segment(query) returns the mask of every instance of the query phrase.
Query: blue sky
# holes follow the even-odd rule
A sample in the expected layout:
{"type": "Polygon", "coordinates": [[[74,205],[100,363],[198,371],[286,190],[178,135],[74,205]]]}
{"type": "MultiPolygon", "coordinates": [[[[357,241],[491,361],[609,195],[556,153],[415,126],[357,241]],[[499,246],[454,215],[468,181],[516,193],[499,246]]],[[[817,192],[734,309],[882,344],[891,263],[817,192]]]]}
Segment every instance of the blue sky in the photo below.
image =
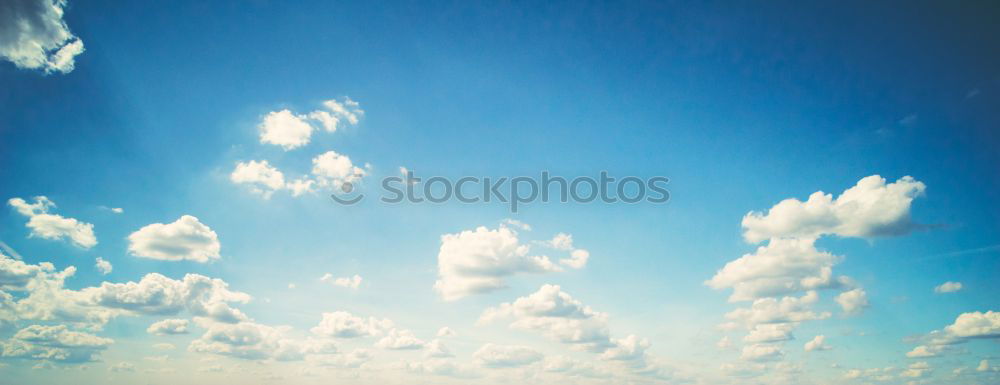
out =
{"type": "MultiPolygon", "coordinates": [[[[995,5],[922,3],[728,4],[720,2],[496,4],[475,3],[173,2],[159,4],[70,1],[60,20],[50,0],[17,0],[0,12],[0,167],[0,240],[5,243],[0,288],[13,302],[0,302],[1,370],[15,383],[264,383],[853,383],[978,384],[998,381],[1000,234],[1000,156],[996,150],[1000,78],[995,5]],[[671,199],[668,204],[532,203],[514,213],[501,203],[383,204],[376,200],[382,178],[399,175],[400,166],[424,177],[584,176],[668,176],[671,199]],[[707,285],[726,265],[780,238],[815,239],[815,249],[842,257],[831,268],[846,281],[752,298],[796,301],[815,292],[819,301],[805,305],[817,319],[731,324],[725,315],[754,301],[727,302],[735,287],[707,285]],[[474,242],[511,240],[561,265],[561,272],[490,271],[503,285],[446,298],[434,282],[470,276],[449,273],[448,259],[477,263],[474,242]],[[767,211],[786,198],[806,201],[816,190],[838,196],[873,174],[902,189],[867,190],[866,210],[852,211],[850,202],[788,216],[767,211]],[[251,299],[219,301],[227,289],[214,288],[202,302],[167,303],[153,295],[152,272],[179,286],[187,273],[220,280],[251,299]],[[524,304],[556,292],[590,307],[569,318],[510,311],[491,322],[480,321],[485,311],[525,297],[524,304]],[[289,148],[262,139],[270,114],[285,110],[312,131],[305,143],[289,148]],[[278,188],[237,181],[238,165],[264,161],[287,181],[313,181],[310,190],[296,197],[283,181],[278,188]],[[560,341],[554,328],[569,319],[593,321],[606,346],[560,341]],[[56,315],[43,316],[21,303],[71,265],[77,270],[45,303],[56,315]],[[361,337],[320,328],[325,315],[339,312],[368,321],[361,337]],[[316,158],[331,151],[359,169],[325,178],[314,172],[316,158]],[[753,211],[784,227],[757,243],[744,237],[757,229],[743,218],[753,211]],[[354,206],[337,205],[327,196],[346,180],[370,197],[354,206]],[[185,333],[158,336],[146,329],[165,318],[188,323],[185,333]],[[80,346],[26,337],[37,330],[60,331],[55,337],[90,341],[80,346]],[[71,229],[91,223],[95,244],[74,242],[71,229]],[[558,262],[576,249],[591,256],[580,269],[558,262]],[[260,341],[251,347],[219,342],[244,332],[260,341]],[[320,110],[340,118],[331,133],[312,114],[320,110]],[[835,299],[856,289],[865,296],[852,307],[835,299]],[[51,22],[34,30],[15,27],[30,16],[51,22]],[[765,329],[781,335],[762,343],[744,339],[765,329]],[[72,312],[108,315],[102,322],[73,320],[72,312]],[[572,235],[573,246],[557,247],[551,242],[560,233],[572,235]],[[62,359],[37,353],[58,350],[85,354],[62,359]],[[58,215],[61,220],[26,226],[39,215],[58,215]],[[200,306],[242,313],[229,320],[200,306]],[[958,291],[934,292],[944,282],[962,283],[958,291]],[[106,275],[94,265],[98,256],[114,266],[106,275]],[[312,349],[320,342],[336,346],[336,353],[312,349]],[[220,246],[199,262],[205,244],[220,246]],[[358,286],[334,280],[362,276],[358,286]],[[172,238],[168,229],[197,232],[172,238]],[[101,298],[116,289],[133,293],[101,298]],[[808,353],[803,345],[824,336],[808,353]],[[18,282],[16,271],[34,272],[18,282]],[[431,354],[442,345],[452,354],[431,354]]],[[[790,259],[759,272],[772,282],[801,275],[790,259]]],[[[490,244],[485,251],[526,263],[519,253],[490,244]]]]}

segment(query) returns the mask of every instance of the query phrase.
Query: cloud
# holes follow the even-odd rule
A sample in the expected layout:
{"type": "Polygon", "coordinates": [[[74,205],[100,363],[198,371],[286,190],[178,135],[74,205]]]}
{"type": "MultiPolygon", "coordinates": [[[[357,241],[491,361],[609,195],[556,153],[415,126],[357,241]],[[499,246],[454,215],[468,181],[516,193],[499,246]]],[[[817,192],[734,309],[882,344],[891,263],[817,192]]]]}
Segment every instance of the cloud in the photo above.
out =
{"type": "Polygon", "coordinates": [[[116,283],[104,282],[100,286],[82,289],[79,294],[86,303],[113,309],[118,309],[138,314],[153,315],[174,315],[186,309],[193,315],[207,317],[222,322],[234,323],[247,320],[247,316],[239,310],[232,307],[228,303],[246,303],[252,298],[247,294],[228,290],[228,284],[223,281],[196,274],[186,274],[182,280],[174,280],[157,273],[149,273],[138,282],[116,283]]]}
{"type": "Polygon", "coordinates": [[[312,163],[313,164],[312,173],[315,177],[316,183],[322,186],[333,186],[337,187],[344,182],[350,182],[352,183],[366,175],[364,170],[354,165],[348,156],[336,153],[335,151],[328,151],[313,158],[312,163]]]}
{"type": "Polygon", "coordinates": [[[906,353],[906,357],[911,358],[926,358],[939,356],[940,352],[942,350],[940,346],[930,346],[922,345],[916,347],[910,351],[906,353]]]}
{"type": "Polygon", "coordinates": [[[425,357],[432,358],[445,358],[454,356],[444,343],[438,339],[434,339],[425,345],[425,357]]]}
{"type": "Polygon", "coordinates": [[[616,339],[612,341],[612,347],[604,351],[600,357],[606,360],[625,361],[644,360],[645,352],[652,344],[646,339],[638,337],[634,335],[630,335],[623,339],[616,339]]]}
{"type": "Polygon", "coordinates": [[[268,198],[276,191],[286,188],[285,180],[283,173],[270,165],[267,160],[257,161],[252,160],[248,162],[239,162],[230,176],[230,180],[234,183],[239,184],[247,184],[251,186],[253,192],[268,198]]]}
{"type": "Polygon", "coordinates": [[[396,329],[394,328],[376,343],[375,346],[383,349],[396,350],[412,350],[421,349],[425,346],[425,342],[415,337],[415,335],[409,330],[396,329]]]}
{"type": "Polygon", "coordinates": [[[543,355],[530,347],[513,345],[499,345],[488,343],[484,345],[473,354],[473,358],[482,366],[492,368],[507,368],[523,366],[543,360],[543,355]]]}
{"type": "Polygon", "coordinates": [[[280,146],[286,151],[297,148],[309,143],[313,127],[306,121],[307,117],[300,115],[295,115],[290,110],[285,109],[278,111],[273,111],[264,116],[261,122],[258,126],[260,133],[260,143],[265,144],[272,144],[280,146]]]}
{"type": "Polygon", "coordinates": [[[249,360],[257,360],[270,359],[280,361],[293,361],[302,360],[308,354],[318,352],[322,353],[327,352],[332,353],[337,350],[327,341],[302,341],[291,338],[287,335],[292,329],[287,326],[279,326],[275,327],[247,321],[232,324],[202,320],[199,325],[207,330],[200,338],[191,342],[188,347],[189,352],[208,353],[249,360]]]}
{"type": "Polygon", "coordinates": [[[576,345],[585,350],[601,352],[614,345],[610,339],[607,323],[607,314],[595,311],[561,290],[558,285],[543,285],[539,290],[525,297],[521,297],[511,303],[505,303],[485,310],[480,317],[480,323],[487,323],[499,319],[509,318],[513,320],[510,326],[517,329],[532,330],[540,332],[550,339],[563,343],[576,345]]]}
{"type": "Polygon", "coordinates": [[[831,350],[831,347],[825,344],[825,335],[818,335],[804,345],[804,351],[808,352],[819,351],[831,350]]]}
{"type": "Polygon", "coordinates": [[[360,108],[358,103],[348,98],[344,98],[343,103],[336,100],[329,100],[322,103],[326,110],[316,110],[307,114],[298,115],[287,109],[271,112],[264,116],[258,127],[260,134],[260,144],[272,144],[280,146],[286,151],[301,147],[309,143],[314,129],[312,122],[317,122],[326,132],[335,132],[339,126],[344,124],[357,125],[364,112],[360,108]]]}
{"type": "Polygon", "coordinates": [[[989,311],[985,312],[974,312],[964,313],[958,316],[953,324],[945,327],[945,332],[956,337],[968,339],[989,339],[1000,338],[1000,312],[989,311]]]}
{"type": "Polygon", "coordinates": [[[779,346],[766,344],[754,344],[752,345],[748,345],[743,348],[740,358],[747,361],[761,362],[766,361],[777,360],[784,356],[784,355],[779,346]]]}
{"type": "Polygon", "coordinates": [[[934,290],[935,293],[950,293],[960,291],[963,287],[962,283],[958,282],[951,282],[949,281],[935,287],[934,290]]]}
{"type": "Polygon", "coordinates": [[[334,278],[331,273],[327,273],[319,279],[323,282],[329,283],[338,286],[353,289],[358,289],[362,283],[363,279],[360,275],[355,274],[354,276],[350,277],[344,277],[334,278]]]}
{"type": "Polygon", "coordinates": [[[47,73],[69,73],[74,69],[76,56],[84,51],[83,42],[72,33],[63,19],[66,0],[6,0],[0,10],[0,57],[12,62],[19,68],[41,70],[47,73]]]}
{"type": "Polygon", "coordinates": [[[758,298],[784,295],[801,291],[848,286],[852,282],[846,277],[833,278],[832,267],[840,262],[843,258],[815,248],[813,239],[777,238],[771,240],[768,244],[758,247],[755,253],[745,255],[728,263],[709,280],[704,283],[710,287],[717,289],[732,288],[733,292],[729,299],[731,302],[753,300],[758,298]]]}
{"type": "Polygon", "coordinates": [[[792,332],[795,327],[795,323],[768,323],[755,325],[748,335],[745,336],[743,340],[749,343],[769,343],[785,341],[794,339],[792,332]]]}
{"type": "Polygon", "coordinates": [[[129,244],[128,249],[129,253],[137,257],[172,261],[188,260],[203,263],[218,259],[221,247],[216,233],[193,216],[189,215],[184,215],[171,224],[154,223],[141,228],[128,236],[129,244]]]}
{"type": "Polygon", "coordinates": [[[437,337],[453,337],[457,335],[457,333],[452,329],[448,327],[441,327],[436,334],[437,337]]]}
{"type": "MultiPolygon", "coordinates": [[[[547,246],[557,250],[569,251],[571,257],[560,259],[559,263],[575,269],[581,269],[586,266],[590,256],[590,252],[584,249],[575,248],[573,242],[573,238],[571,234],[563,233],[557,233],[552,239],[543,243],[547,246]]],[[[506,222],[513,220],[508,220],[504,223],[519,225],[524,225],[519,222],[506,222]]],[[[526,229],[530,229],[530,226],[526,229]]]]}
{"type": "Polygon", "coordinates": [[[374,337],[381,335],[394,327],[394,323],[387,319],[378,319],[374,317],[370,317],[366,319],[343,311],[334,311],[336,312],[323,313],[321,322],[315,327],[311,329],[312,333],[322,336],[344,338],[367,337],[371,336],[374,337]]]}
{"type": "Polygon", "coordinates": [[[20,198],[13,198],[8,200],[8,204],[13,207],[21,214],[30,218],[26,225],[31,231],[30,236],[54,240],[67,239],[74,245],[85,249],[89,249],[97,244],[97,240],[93,230],[93,224],[82,222],[75,219],[49,213],[49,210],[56,207],[55,203],[44,196],[34,197],[35,203],[30,204],[20,198]]]}
{"type": "Polygon", "coordinates": [[[902,235],[920,227],[910,221],[910,208],[912,200],[923,195],[926,185],[906,175],[893,183],[886,184],[886,180],[877,174],[862,179],[853,187],[846,190],[836,199],[830,194],[815,191],[805,203],[794,198],[784,200],[773,207],[766,213],[750,212],[742,220],[746,240],[756,243],[771,238],[791,237],[800,238],[815,238],[825,234],[866,238],[884,236],[902,235]]]}
{"type": "Polygon", "coordinates": [[[100,257],[97,257],[95,266],[101,274],[106,275],[112,272],[113,268],[112,264],[108,261],[100,257]]]}
{"type": "Polygon", "coordinates": [[[842,308],[846,315],[856,315],[861,313],[865,308],[869,307],[869,303],[866,292],[861,287],[843,292],[836,297],[835,300],[842,308]]]}
{"type": "Polygon", "coordinates": [[[446,234],[441,237],[441,245],[438,255],[438,279],[433,287],[447,301],[456,300],[469,295],[491,291],[506,287],[504,278],[520,273],[536,273],[560,271],[561,269],[550,261],[547,256],[529,256],[529,246],[520,243],[516,232],[505,226],[492,230],[481,226],[474,230],[468,230],[453,234],[446,234]]]}
{"type": "Polygon", "coordinates": [[[66,325],[45,326],[41,325],[31,325],[16,332],[11,339],[5,342],[0,342],[0,356],[10,358],[21,358],[44,359],[56,361],[76,363],[97,361],[99,357],[99,352],[105,349],[115,341],[90,334],[69,330],[66,325]]]}
{"type": "Polygon", "coordinates": [[[165,319],[151,324],[147,329],[147,333],[158,335],[168,335],[187,334],[188,332],[189,321],[185,319],[165,319]]]}
{"type": "Polygon", "coordinates": [[[753,327],[759,324],[782,323],[798,322],[828,318],[832,315],[828,312],[813,312],[810,307],[818,301],[819,297],[815,291],[811,291],[800,297],[784,297],[780,299],[774,298],[762,298],[754,301],[750,308],[742,308],[736,309],[726,314],[726,318],[734,321],[738,321],[749,327],[753,327]]]}

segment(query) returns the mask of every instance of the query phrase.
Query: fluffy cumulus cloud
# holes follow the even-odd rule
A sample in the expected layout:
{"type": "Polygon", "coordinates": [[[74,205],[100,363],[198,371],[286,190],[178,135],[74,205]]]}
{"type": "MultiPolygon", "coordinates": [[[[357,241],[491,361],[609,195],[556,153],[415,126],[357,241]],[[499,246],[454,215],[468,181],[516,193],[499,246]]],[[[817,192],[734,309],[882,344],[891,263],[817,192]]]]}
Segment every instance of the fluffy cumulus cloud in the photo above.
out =
{"type": "Polygon", "coordinates": [[[115,283],[105,282],[99,286],[81,289],[79,293],[80,301],[110,309],[116,309],[137,314],[150,315],[174,315],[186,310],[197,316],[207,317],[222,322],[234,323],[247,320],[247,316],[228,304],[249,302],[251,298],[248,294],[229,290],[228,284],[223,281],[196,274],[186,274],[182,280],[175,280],[158,273],[149,273],[138,282],[115,283]]]}
{"type": "Polygon", "coordinates": [[[0,356],[10,358],[42,359],[74,363],[95,361],[99,360],[99,353],[113,343],[111,339],[99,337],[92,334],[69,330],[66,325],[45,326],[41,325],[31,325],[16,332],[10,340],[0,343],[0,356]]]}
{"type": "Polygon", "coordinates": [[[170,224],[154,223],[143,227],[128,236],[129,244],[128,249],[130,254],[138,257],[171,261],[177,261],[188,260],[203,263],[219,259],[221,246],[217,234],[210,228],[199,221],[196,217],[189,215],[184,215],[170,224]]]}
{"type": "Polygon", "coordinates": [[[811,340],[807,342],[804,346],[804,351],[808,352],[829,350],[833,348],[825,344],[825,335],[817,335],[811,340]]]}
{"type": "Polygon", "coordinates": [[[57,214],[53,214],[49,211],[57,206],[45,196],[34,197],[34,203],[29,203],[20,198],[13,198],[8,201],[9,206],[14,207],[20,214],[30,218],[26,225],[31,231],[30,236],[54,240],[66,239],[76,246],[87,249],[96,245],[97,241],[92,224],[79,221],[73,218],[67,218],[57,214]]]}
{"type": "MultiPolygon", "coordinates": [[[[752,301],[751,307],[736,309],[725,315],[729,322],[723,325],[726,330],[743,327],[747,330],[741,355],[742,360],[754,362],[781,360],[784,356],[783,345],[794,338],[793,331],[803,322],[830,318],[831,312],[813,310],[820,298],[819,290],[841,290],[832,300],[848,315],[859,315],[870,305],[867,293],[855,280],[843,275],[834,275],[833,268],[845,258],[817,249],[815,241],[824,236],[871,238],[901,235],[922,227],[911,220],[911,205],[914,199],[924,194],[926,185],[908,176],[891,183],[876,174],[862,179],[836,197],[822,192],[813,193],[805,202],[792,198],[784,200],[764,212],[751,211],[742,220],[743,234],[746,241],[752,243],[766,242],[754,251],[727,263],[705,284],[715,289],[731,289],[730,302],[752,301]]],[[[821,334],[802,346],[808,352],[828,349],[821,334]]],[[[776,371],[777,363],[774,368],[766,366],[765,371],[776,371]]]]}
{"type": "Polygon", "coordinates": [[[252,160],[248,162],[239,162],[230,176],[230,180],[234,183],[239,184],[245,184],[249,186],[253,192],[268,198],[276,191],[286,188],[285,179],[283,173],[270,165],[267,160],[259,161],[252,160]]]}
{"type": "Polygon", "coordinates": [[[339,126],[346,124],[357,125],[364,112],[358,103],[348,98],[344,98],[343,101],[331,100],[322,103],[324,108],[305,114],[296,114],[287,109],[270,112],[263,117],[258,127],[261,143],[281,146],[286,151],[301,147],[309,143],[316,124],[328,132],[335,132],[339,126]]]}
{"type": "Polygon", "coordinates": [[[438,279],[433,287],[446,300],[455,300],[473,294],[496,290],[505,287],[504,278],[520,273],[536,273],[561,271],[560,267],[555,264],[546,256],[534,256],[529,254],[530,247],[520,242],[515,231],[505,226],[494,229],[482,227],[453,234],[446,234],[441,237],[441,245],[438,255],[438,279]]]}
{"type": "Polygon", "coordinates": [[[307,117],[293,114],[290,110],[285,109],[278,111],[273,111],[264,116],[258,127],[260,134],[260,143],[272,144],[280,146],[287,151],[304,145],[309,143],[313,127],[306,121],[307,117]]]}
{"type": "Polygon", "coordinates": [[[391,329],[386,335],[377,342],[375,346],[380,348],[392,350],[409,350],[422,349],[426,344],[425,342],[419,339],[409,330],[397,329],[391,329]]]}
{"type": "Polygon", "coordinates": [[[189,321],[185,319],[166,319],[164,320],[158,321],[150,325],[147,329],[147,333],[158,335],[166,335],[187,334],[189,331],[189,321]]]}
{"type": "Polygon", "coordinates": [[[333,341],[318,339],[297,339],[289,336],[292,327],[284,326],[271,326],[248,321],[236,323],[219,323],[204,319],[196,319],[206,331],[200,338],[191,342],[187,349],[192,352],[216,354],[236,358],[252,360],[296,361],[303,360],[309,355],[333,354],[338,351],[333,341]]]}
{"type": "MultiPolygon", "coordinates": [[[[553,249],[567,251],[571,254],[568,258],[563,258],[559,260],[560,264],[576,269],[583,269],[589,260],[590,254],[588,250],[574,247],[573,238],[571,234],[563,233],[558,233],[550,240],[543,243],[553,249]]],[[[523,225],[521,222],[509,222],[514,225],[523,225]]],[[[526,228],[531,229],[530,226],[526,228]]]]}
{"type": "Polygon", "coordinates": [[[104,275],[110,274],[113,270],[113,265],[108,261],[98,256],[95,261],[96,261],[95,266],[100,273],[104,275]]]}
{"type": "Polygon", "coordinates": [[[480,323],[484,324],[503,319],[511,319],[511,328],[538,331],[550,339],[563,343],[572,344],[583,350],[602,352],[613,345],[609,335],[606,313],[597,312],[564,292],[556,285],[544,285],[536,292],[524,297],[519,298],[513,302],[486,309],[480,317],[480,323]]]}
{"type": "Polygon", "coordinates": [[[910,220],[910,207],[913,199],[924,194],[926,185],[907,175],[888,185],[882,176],[872,175],[862,179],[835,199],[829,194],[814,192],[805,203],[793,198],[782,201],[766,212],[750,212],[743,219],[744,237],[751,242],[759,242],[770,238],[783,237],[813,238],[826,234],[848,237],[873,237],[905,234],[919,227],[910,220]]]}
{"type": "Polygon", "coordinates": [[[495,368],[506,368],[523,366],[543,360],[543,355],[537,351],[529,347],[512,345],[499,345],[488,343],[479,348],[472,356],[481,366],[495,368]]]}
{"type": "Polygon", "coordinates": [[[964,313],[958,316],[953,324],[945,327],[945,332],[953,336],[967,339],[972,338],[993,339],[1000,338],[1000,312],[990,311],[984,312],[974,312],[964,313]]]}
{"type": "Polygon", "coordinates": [[[780,238],[771,240],[768,244],[759,247],[754,253],[746,254],[739,258],[728,263],[705,283],[715,289],[731,288],[733,291],[729,301],[747,301],[759,298],[784,295],[801,291],[849,286],[851,282],[847,277],[833,277],[832,269],[842,258],[815,248],[813,239],[780,238]]]}
{"type": "Polygon", "coordinates": [[[380,319],[373,317],[363,318],[344,311],[336,311],[322,314],[322,319],[318,325],[310,330],[315,334],[327,337],[347,338],[366,337],[377,337],[394,328],[394,323],[387,319],[380,319]]]}
{"type": "Polygon", "coordinates": [[[856,288],[851,290],[840,293],[835,299],[835,300],[842,308],[845,314],[850,315],[855,315],[859,314],[870,305],[867,297],[867,293],[861,288],[856,288]]]}
{"type": "Polygon", "coordinates": [[[949,281],[939,285],[934,288],[934,293],[951,293],[959,291],[963,288],[963,284],[959,282],[953,282],[949,281]]]}
{"type": "Polygon", "coordinates": [[[313,164],[312,173],[315,178],[316,183],[321,186],[333,186],[338,187],[345,182],[354,182],[366,175],[365,170],[354,165],[348,156],[332,151],[328,151],[313,158],[312,163],[313,164]]]}
{"type": "Polygon", "coordinates": [[[75,64],[75,57],[84,51],[83,42],[72,33],[63,19],[67,0],[5,0],[0,9],[0,57],[13,63],[19,68],[41,70],[47,73],[67,73],[73,71],[75,64]]]}

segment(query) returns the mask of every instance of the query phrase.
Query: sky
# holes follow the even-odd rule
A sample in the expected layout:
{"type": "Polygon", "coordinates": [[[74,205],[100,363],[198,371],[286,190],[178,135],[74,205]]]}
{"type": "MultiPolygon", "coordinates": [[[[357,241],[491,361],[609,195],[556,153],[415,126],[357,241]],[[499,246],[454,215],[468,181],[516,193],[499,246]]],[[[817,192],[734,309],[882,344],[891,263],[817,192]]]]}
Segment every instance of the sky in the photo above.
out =
{"type": "Polygon", "coordinates": [[[549,2],[352,2],[192,1],[146,2],[10,0],[0,4],[0,297],[0,384],[761,384],[1000,384],[1000,115],[1000,6],[986,2],[766,2],[549,2]],[[453,184],[463,177],[540,179],[542,172],[565,178],[667,178],[668,202],[525,202],[514,210],[509,202],[383,202],[385,180],[412,175],[422,180],[398,183],[422,191],[432,176],[453,184]]]}

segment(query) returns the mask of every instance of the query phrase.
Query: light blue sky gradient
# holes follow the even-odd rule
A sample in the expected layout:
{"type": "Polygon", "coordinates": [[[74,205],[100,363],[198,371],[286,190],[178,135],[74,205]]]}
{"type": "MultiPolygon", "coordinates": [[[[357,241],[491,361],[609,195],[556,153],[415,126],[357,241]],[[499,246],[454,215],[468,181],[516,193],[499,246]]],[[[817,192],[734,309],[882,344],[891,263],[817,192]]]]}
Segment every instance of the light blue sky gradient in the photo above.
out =
{"type": "MultiPolygon", "coordinates": [[[[534,293],[543,283],[555,284],[593,309],[609,313],[613,337],[635,334],[650,339],[651,352],[693,383],[775,383],[776,368],[754,379],[719,375],[719,366],[740,362],[739,352],[716,349],[724,314],[741,305],[726,302],[729,292],[704,285],[723,265],[758,247],[742,240],[741,218],[750,211],[764,211],[785,198],[805,199],[816,190],[836,195],[873,173],[894,181],[909,174],[927,186],[926,194],[913,202],[911,218],[929,228],[889,238],[820,238],[818,248],[846,257],[833,271],[857,279],[872,304],[861,316],[844,317],[827,290],[817,308],[834,312],[831,318],[801,324],[784,360],[802,367],[793,383],[864,383],[843,378],[849,369],[904,367],[918,361],[905,357],[917,337],[952,324],[961,313],[1000,310],[1000,151],[1000,51],[997,6],[984,3],[890,2],[728,4],[720,2],[493,4],[465,2],[150,2],[71,1],[64,21],[87,46],[70,73],[47,75],[0,62],[0,198],[47,196],[59,206],[53,212],[93,224],[99,244],[90,249],[28,236],[27,219],[9,206],[0,211],[0,239],[33,264],[46,261],[79,269],[66,286],[72,289],[132,281],[154,271],[176,279],[190,272],[218,278],[255,299],[239,308],[259,324],[288,325],[304,334],[332,310],[388,318],[427,341],[444,325],[459,332],[449,346],[462,363],[485,343],[533,346],[547,355],[578,355],[534,333],[475,323],[484,309],[534,293]],[[372,198],[352,207],[333,204],[326,191],[295,198],[282,191],[266,200],[228,179],[236,162],[265,159],[291,176],[308,172],[313,156],[331,150],[371,167],[360,188],[370,193],[402,166],[422,176],[534,176],[545,170],[561,176],[669,176],[669,204],[531,204],[512,215],[504,204],[385,205],[372,198]],[[510,287],[449,302],[434,292],[441,236],[485,226],[495,228],[507,217],[531,224],[520,240],[547,240],[564,231],[592,256],[586,268],[559,273],[514,275],[504,280],[510,287]],[[142,259],[128,254],[128,235],[151,223],[169,223],[186,214],[194,215],[219,235],[222,259],[209,264],[142,259]],[[319,108],[322,100],[355,99],[366,112],[360,122],[329,133],[317,130],[307,146],[290,151],[258,142],[258,125],[263,115],[284,108],[303,113],[319,108]],[[365,277],[358,291],[336,287],[318,281],[324,272],[365,277]],[[801,345],[821,333],[833,350],[804,354],[801,345]],[[961,281],[963,291],[936,295],[932,288],[946,281],[961,281]],[[111,261],[115,270],[105,277],[92,267],[96,256],[111,261]],[[100,206],[124,208],[119,216],[100,206]]],[[[2,359],[0,383],[148,383],[258,381],[260,370],[295,379],[297,365],[219,358],[231,377],[195,372],[203,356],[184,349],[203,332],[167,337],[149,335],[145,328],[161,318],[192,318],[185,314],[175,317],[118,317],[96,334],[116,341],[89,370],[32,370],[38,360],[2,359]],[[135,362],[137,373],[111,373],[106,368],[121,361],[135,362]],[[150,346],[166,341],[178,349],[161,353],[150,346]],[[177,373],[141,374],[160,367],[176,367],[177,373]],[[165,365],[140,358],[170,355],[165,365]]],[[[998,378],[974,369],[983,358],[1000,365],[996,338],[962,343],[962,351],[929,359],[935,370],[917,381],[977,384],[998,378]],[[973,374],[952,376],[962,366],[973,374]]],[[[463,380],[401,371],[377,381],[411,383],[463,380]]],[[[422,361],[421,352],[384,352],[373,363],[422,361]]],[[[486,384],[516,377],[514,370],[487,370],[486,384]]],[[[362,383],[343,369],[325,383],[362,383]]],[[[26,324],[0,329],[6,339],[26,324]]]]}

